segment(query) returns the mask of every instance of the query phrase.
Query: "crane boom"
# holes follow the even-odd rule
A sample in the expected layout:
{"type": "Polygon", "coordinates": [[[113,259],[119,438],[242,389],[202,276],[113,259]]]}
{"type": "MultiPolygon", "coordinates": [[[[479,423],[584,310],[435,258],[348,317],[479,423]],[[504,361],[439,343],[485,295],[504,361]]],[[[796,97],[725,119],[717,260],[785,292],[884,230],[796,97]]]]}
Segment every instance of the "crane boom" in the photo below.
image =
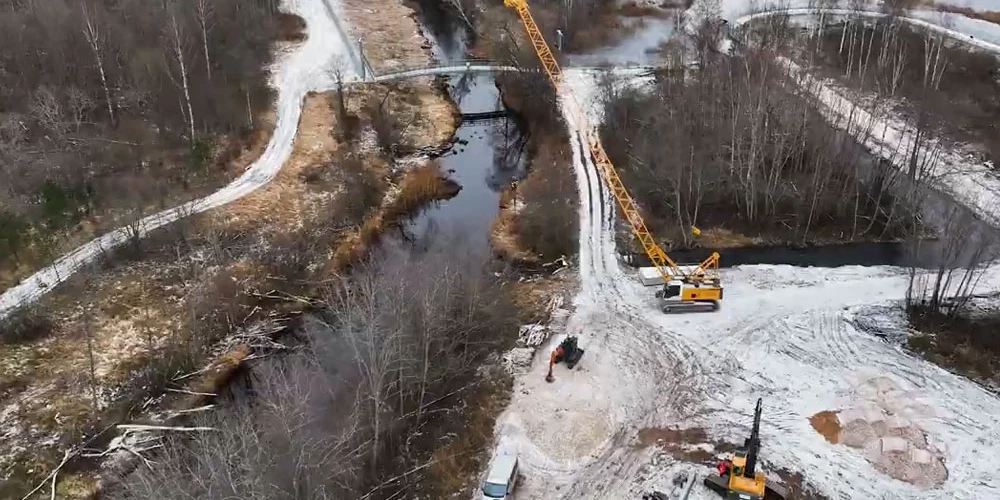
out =
{"type": "MultiPolygon", "coordinates": [[[[602,145],[597,129],[591,126],[574,96],[570,94],[569,98],[570,112],[576,120],[577,124],[584,132],[592,158],[603,180],[616,200],[622,213],[652,264],[659,272],[665,283],[677,280],[697,285],[706,284],[715,286],[700,290],[689,296],[682,296],[682,300],[700,300],[704,298],[721,299],[721,287],[718,287],[718,268],[719,254],[714,252],[702,262],[687,269],[683,269],[667,255],[657,243],[647,227],[639,211],[602,145]],[[718,293],[705,294],[711,289],[718,293]]],[[[562,75],[562,70],[534,20],[530,12],[527,0],[504,0],[504,5],[516,10],[537,55],[552,85],[558,90],[562,75]]]]}

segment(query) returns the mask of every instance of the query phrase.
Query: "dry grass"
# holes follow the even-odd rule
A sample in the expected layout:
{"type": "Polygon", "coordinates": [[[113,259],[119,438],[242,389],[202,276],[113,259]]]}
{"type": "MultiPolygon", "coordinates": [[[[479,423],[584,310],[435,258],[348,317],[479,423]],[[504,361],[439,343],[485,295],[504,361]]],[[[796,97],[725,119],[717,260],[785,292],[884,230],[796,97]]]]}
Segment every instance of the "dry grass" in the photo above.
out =
{"type": "Polygon", "coordinates": [[[638,433],[638,437],[639,445],[644,447],[657,444],[670,443],[675,443],[694,444],[706,442],[707,438],[707,434],[704,429],[698,428],[683,429],[667,428],[643,428],[638,433]]]}
{"type": "Polygon", "coordinates": [[[523,248],[517,236],[516,213],[509,207],[501,207],[497,216],[491,224],[490,242],[496,256],[504,261],[531,266],[540,264],[541,260],[538,256],[523,248]]]}
{"type": "Polygon", "coordinates": [[[391,84],[369,85],[356,93],[355,102],[360,103],[372,98],[380,100],[388,93],[393,97],[386,102],[389,112],[404,129],[399,150],[405,152],[420,146],[439,145],[449,142],[460,121],[461,114],[456,105],[448,98],[446,89],[437,83],[410,81],[391,84]]]}
{"type": "Polygon", "coordinates": [[[657,446],[667,452],[676,459],[709,465],[714,463],[715,454],[734,451],[734,445],[720,441],[710,441],[705,429],[697,428],[680,429],[674,428],[645,428],[639,430],[637,438],[637,447],[657,446]]]}
{"type": "Polygon", "coordinates": [[[429,200],[445,199],[457,195],[460,188],[443,173],[436,164],[429,164],[409,171],[404,175],[399,194],[395,201],[391,204],[387,211],[387,218],[397,218],[405,214],[410,213],[424,205],[429,200]]]}
{"type": "Polygon", "coordinates": [[[755,244],[755,240],[749,236],[721,227],[712,227],[714,228],[703,229],[700,235],[696,237],[696,242],[701,246],[707,248],[733,248],[751,246],[755,244]]]}
{"type": "Polygon", "coordinates": [[[432,59],[427,47],[426,41],[420,33],[413,8],[397,0],[342,0],[344,12],[351,22],[353,39],[364,36],[364,47],[365,55],[377,73],[387,69],[428,65],[432,59]]]}
{"type": "Polygon", "coordinates": [[[908,338],[908,347],[932,362],[971,378],[991,384],[997,384],[1000,379],[1000,337],[996,333],[1000,328],[1000,318],[995,314],[973,319],[961,316],[950,318],[940,314],[931,313],[913,307],[909,314],[910,325],[917,333],[908,338]]]}
{"type": "MultiPolygon", "coordinates": [[[[525,247],[518,236],[517,229],[517,214],[520,207],[518,203],[515,186],[509,186],[502,191],[500,198],[498,214],[491,224],[490,242],[495,255],[502,260],[516,264],[523,264],[531,266],[541,264],[541,259],[525,247]]],[[[530,183],[530,175],[525,181],[530,183]]]]}
{"type": "Polygon", "coordinates": [[[337,125],[335,115],[331,110],[334,98],[332,92],[308,95],[304,102],[300,121],[291,156],[272,182],[243,198],[228,205],[225,210],[210,212],[209,217],[214,225],[226,228],[230,232],[247,231],[262,224],[272,224],[278,227],[294,227],[300,225],[307,211],[327,210],[332,202],[334,192],[317,192],[301,179],[309,171],[329,165],[331,159],[342,147],[335,139],[337,125]]]}
{"type": "Polygon", "coordinates": [[[389,195],[381,208],[373,213],[354,231],[343,240],[334,252],[327,269],[330,274],[340,274],[361,258],[368,254],[373,245],[377,244],[386,229],[399,224],[406,218],[433,201],[448,199],[456,195],[459,189],[458,185],[449,179],[439,169],[436,163],[429,163],[406,172],[396,190],[389,195]]]}
{"type": "Polygon", "coordinates": [[[470,478],[483,469],[490,457],[496,420],[498,416],[508,404],[513,381],[508,378],[498,378],[482,384],[477,388],[462,415],[464,422],[456,438],[445,445],[436,449],[432,456],[433,465],[429,469],[429,486],[434,493],[433,498],[447,498],[470,488],[470,478]]]}

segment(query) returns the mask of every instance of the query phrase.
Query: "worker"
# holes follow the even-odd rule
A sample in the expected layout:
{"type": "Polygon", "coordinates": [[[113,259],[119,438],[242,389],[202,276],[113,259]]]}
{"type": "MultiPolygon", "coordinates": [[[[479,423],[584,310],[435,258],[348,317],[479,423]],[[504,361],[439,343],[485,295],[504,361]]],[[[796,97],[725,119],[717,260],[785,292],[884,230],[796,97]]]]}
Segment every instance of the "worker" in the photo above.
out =
{"type": "Polygon", "coordinates": [[[727,476],[730,472],[732,465],[731,461],[727,460],[722,460],[717,463],[717,469],[720,476],[727,476]]]}

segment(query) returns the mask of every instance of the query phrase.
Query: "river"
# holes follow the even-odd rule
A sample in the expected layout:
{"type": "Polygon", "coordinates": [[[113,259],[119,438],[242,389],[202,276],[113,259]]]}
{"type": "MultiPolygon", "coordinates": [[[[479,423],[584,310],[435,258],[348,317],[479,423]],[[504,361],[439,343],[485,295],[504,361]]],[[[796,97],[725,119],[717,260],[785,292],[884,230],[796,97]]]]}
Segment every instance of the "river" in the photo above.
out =
{"type": "MultiPolygon", "coordinates": [[[[420,240],[431,238],[461,239],[478,251],[488,246],[490,227],[499,210],[500,193],[508,185],[525,174],[524,146],[525,138],[520,126],[513,117],[506,115],[482,121],[464,121],[457,130],[453,147],[439,159],[440,165],[462,188],[458,195],[449,200],[440,202],[425,210],[408,225],[407,231],[411,239],[420,240]]],[[[447,14],[440,12],[431,1],[421,4],[419,19],[425,36],[430,41],[435,60],[440,63],[456,63],[465,60],[469,44],[469,34],[448,19],[447,14]]],[[[477,73],[464,75],[452,75],[447,78],[448,92],[463,115],[505,111],[492,75],[477,73]]]]}

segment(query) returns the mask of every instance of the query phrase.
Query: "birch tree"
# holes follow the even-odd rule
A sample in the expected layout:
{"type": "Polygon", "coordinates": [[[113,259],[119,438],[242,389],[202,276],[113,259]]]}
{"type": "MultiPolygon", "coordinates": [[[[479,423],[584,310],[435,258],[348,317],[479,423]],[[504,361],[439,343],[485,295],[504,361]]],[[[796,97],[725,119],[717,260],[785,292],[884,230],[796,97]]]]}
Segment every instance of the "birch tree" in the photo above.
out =
{"type": "Polygon", "coordinates": [[[177,19],[177,12],[172,8],[169,13],[169,19],[166,28],[167,41],[169,46],[168,50],[171,52],[178,69],[180,78],[179,82],[170,69],[170,63],[167,64],[167,70],[175,84],[182,90],[184,102],[186,106],[186,116],[189,126],[189,141],[193,143],[196,139],[195,128],[195,122],[189,86],[188,72],[185,60],[186,33],[177,19]]]}
{"type": "Polygon", "coordinates": [[[214,14],[212,0],[196,0],[196,15],[200,29],[204,54],[207,80],[211,81],[212,77],[211,66],[211,58],[209,52],[209,33],[214,23],[214,14]]]}
{"type": "Polygon", "coordinates": [[[115,122],[115,116],[113,104],[102,57],[102,37],[97,25],[87,8],[86,3],[82,3],[82,15],[84,23],[84,28],[83,32],[93,55],[97,66],[103,90],[109,118],[114,125],[115,122]]]}

